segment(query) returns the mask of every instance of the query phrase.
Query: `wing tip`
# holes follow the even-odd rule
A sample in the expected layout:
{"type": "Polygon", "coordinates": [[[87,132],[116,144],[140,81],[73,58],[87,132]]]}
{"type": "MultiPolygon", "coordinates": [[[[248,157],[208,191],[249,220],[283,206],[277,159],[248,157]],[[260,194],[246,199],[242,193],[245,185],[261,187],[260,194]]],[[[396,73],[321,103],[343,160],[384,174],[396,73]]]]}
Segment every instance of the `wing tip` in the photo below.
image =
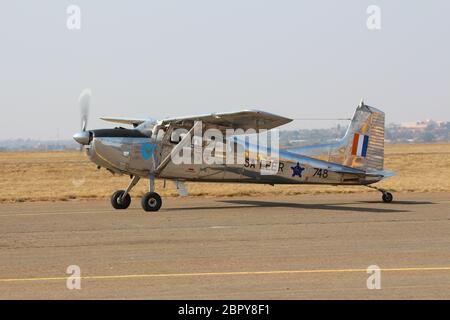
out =
{"type": "Polygon", "coordinates": [[[121,117],[114,117],[104,116],[99,118],[101,119],[101,120],[114,123],[127,124],[131,125],[136,126],[147,121],[148,119],[127,118],[121,117]]]}

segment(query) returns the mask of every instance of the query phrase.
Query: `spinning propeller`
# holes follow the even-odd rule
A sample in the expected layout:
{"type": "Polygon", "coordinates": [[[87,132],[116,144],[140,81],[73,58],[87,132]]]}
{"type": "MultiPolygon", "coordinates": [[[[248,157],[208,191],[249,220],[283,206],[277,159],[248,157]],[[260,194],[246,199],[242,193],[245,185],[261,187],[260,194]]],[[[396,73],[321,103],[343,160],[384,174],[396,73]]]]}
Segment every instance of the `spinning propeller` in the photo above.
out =
{"type": "Polygon", "coordinates": [[[90,89],[84,89],[81,93],[79,97],[79,104],[81,116],[81,131],[77,133],[73,136],[74,140],[78,142],[81,146],[80,147],[80,153],[84,145],[89,145],[91,138],[91,133],[88,131],[86,131],[87,127],[89,111],[90,106],[90,102],[92,94],[90,89]]]}

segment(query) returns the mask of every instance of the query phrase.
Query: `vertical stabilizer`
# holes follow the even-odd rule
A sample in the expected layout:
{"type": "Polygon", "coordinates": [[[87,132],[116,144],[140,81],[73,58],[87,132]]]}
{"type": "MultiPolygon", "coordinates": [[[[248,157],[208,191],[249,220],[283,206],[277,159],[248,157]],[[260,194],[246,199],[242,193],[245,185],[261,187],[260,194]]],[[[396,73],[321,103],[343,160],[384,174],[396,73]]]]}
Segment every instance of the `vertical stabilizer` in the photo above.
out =
{"type": "Polygon", "coordinates": [[[384,138],[385,116],[384,112],[372,107],[365,105],[363,100],[356,110],[350,125],[342,142],[346,147],[344,152],[343,163],[344,165],[355,168],[378,170],[383,170],[384,162],[384,138]]]}
{"type": "Polygon", "coordinates": [[[317,159],[339,164],[368,171],[382,171],[384,164],[384,137],[385,115],[382,111],[366,105],[362,100],[355,112],[351,122],[343,138],[334,143],[291,148],[285,149],[288,151],[317,159]]]}

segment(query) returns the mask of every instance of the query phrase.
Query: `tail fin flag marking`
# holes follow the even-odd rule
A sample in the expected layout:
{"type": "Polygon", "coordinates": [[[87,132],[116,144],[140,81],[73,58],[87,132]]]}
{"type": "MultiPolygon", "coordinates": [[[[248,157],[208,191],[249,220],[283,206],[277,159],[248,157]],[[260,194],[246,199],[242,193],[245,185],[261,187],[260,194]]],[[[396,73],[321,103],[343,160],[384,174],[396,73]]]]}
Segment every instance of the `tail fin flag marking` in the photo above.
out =
{"type": "Polygon", "coordinates": [[[362,157],[366,157],[368,147],[369,137],[370,136],[364,135],[362,148],[361,155],[362,157]]]}
{"type": "Polygon", "coordinates": [[[366,157],[367,153],[369,139],[369,135],[364,135],[357,133],[354,134],[352,149],[352,155],[356,156],[365,157],[366,157]]]}

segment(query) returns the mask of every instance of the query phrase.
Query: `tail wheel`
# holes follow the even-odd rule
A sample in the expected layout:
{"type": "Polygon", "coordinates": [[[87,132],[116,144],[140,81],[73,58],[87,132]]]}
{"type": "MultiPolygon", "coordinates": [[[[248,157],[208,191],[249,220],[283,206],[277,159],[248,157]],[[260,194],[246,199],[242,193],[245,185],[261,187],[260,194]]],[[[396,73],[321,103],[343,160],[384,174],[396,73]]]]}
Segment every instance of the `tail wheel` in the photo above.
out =
{"type": "Polygon", "coordinates": [[[162,200],[158,193],[154,192],[147,192],[143,197],[141,201],[142,208],[146,211],[150,212],[157,211],[161,208],[162,204],[162,200]]]}
{"type": "Polygon", "coordinates": [[[385,192],[384,194],[383,192],[382,198],[383,202],[388,203],[392,202],[393,200],[393,195],[391,193],[387,192],[385,192]]]}
{"type": "Polygon", "coordinates": [[[129,194],[127,194],[122,200],[122,197],[125,192],[124,190],[119,190],[114,193],[111,198],[111,202],[112,206],[116,209],[127,209],[129,206],[131,202],[131,198],[129,194]]]}

